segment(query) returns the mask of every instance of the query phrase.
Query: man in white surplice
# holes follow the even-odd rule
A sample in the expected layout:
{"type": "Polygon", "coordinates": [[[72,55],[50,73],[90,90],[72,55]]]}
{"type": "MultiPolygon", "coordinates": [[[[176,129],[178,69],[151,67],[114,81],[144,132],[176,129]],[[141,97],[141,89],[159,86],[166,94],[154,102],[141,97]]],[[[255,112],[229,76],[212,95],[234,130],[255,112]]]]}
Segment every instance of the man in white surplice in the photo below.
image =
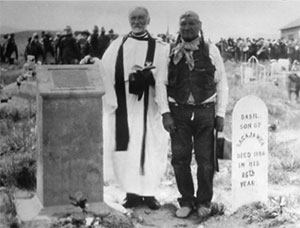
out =
{"type": "Polygon", "coordinates": [[[150,21],[148,10],[142,7],[138,7],[129,12],[129,20],[131,28],[131,32],[123,37],[120,37],[113,42],[106,51],[102,59],[105,72],[104,80],[106,93],[103,98],[104,102],[104,154],[110,156],[115,175],[121,187],[126,193],[126,198],[123,206],[127,208],[135,207],[144,204],[151,209],[155,210],[160,208],[160,203],[154,198],[158,186],[166,168],[168,147],[168,134],[164,129],[162,123],[162,114],[169,111],[166,92],[167,72],[169,49],[169,45],[153,39],[146,29],[150,21]],[[133,90],[139,90],[136,94],[130,90],[129,86],[133,86],[133,90]],[[137,84],[130,84],[133,79],[137,79],[137,84]],[[143,77],[142,81],[139,81],[139,77],[143,77]],[[150,57],[152,48],[152,59],[150,57]]]}

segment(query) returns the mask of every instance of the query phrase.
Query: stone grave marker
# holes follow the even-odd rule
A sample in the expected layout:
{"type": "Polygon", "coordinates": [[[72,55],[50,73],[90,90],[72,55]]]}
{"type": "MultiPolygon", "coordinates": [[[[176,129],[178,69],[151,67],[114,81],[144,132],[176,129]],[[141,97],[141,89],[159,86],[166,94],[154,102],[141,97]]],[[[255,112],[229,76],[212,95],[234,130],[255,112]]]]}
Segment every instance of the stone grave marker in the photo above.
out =
{"type": "Polygon", "coordinates": [[[238,101],[234,108],[232,118],[232,197],[232,206],[234,210],[243,205],[256,201],[267,202],[268,184],[268,111],[264,102],[259,98],[250,94],[249,96],[244,97],[238,101]]]}
{"type": "Polygon", "coordinates": [[[38,90],[37,102],[38,106],[37,118],[38,128],[38,152],[37,175],[37,195],[44,208],[59,207],[64,207],[71,208],[69,196],[74,196],[77,194],[81,194],[88,199],[88,203],[103,202],[103,143],[102,120],[102,100],[101,98],[104,93],[104,86],[99,68],[94,65],[66,65],[52,66],[41,66],[38,72],[37,82],[38,90]]]}

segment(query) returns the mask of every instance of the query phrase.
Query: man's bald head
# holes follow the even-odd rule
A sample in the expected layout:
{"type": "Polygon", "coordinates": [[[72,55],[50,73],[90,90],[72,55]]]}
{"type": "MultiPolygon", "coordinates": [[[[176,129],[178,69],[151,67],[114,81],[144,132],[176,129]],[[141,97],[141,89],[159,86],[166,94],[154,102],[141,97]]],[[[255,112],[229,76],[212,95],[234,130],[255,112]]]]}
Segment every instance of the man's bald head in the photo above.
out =
{"type": "Polygon", "coordinates": [[[199,36],[199,33],[201,29],[201,22],[199,19],[199,18],[198,14],[192,11],[186,11],[185,13],[180,16],[179,24],[180,28],[180,32],[182,39],[189,42],[193,40],[199,36]]]}
{"type": "Polygon", "coordinates": [[[185,13],[180,16],[180,21],[185,18],[191,18],[201,23],[200,18],[199,20],[199,15],[196,13],[192,11],[186,11],[185,13]]]}

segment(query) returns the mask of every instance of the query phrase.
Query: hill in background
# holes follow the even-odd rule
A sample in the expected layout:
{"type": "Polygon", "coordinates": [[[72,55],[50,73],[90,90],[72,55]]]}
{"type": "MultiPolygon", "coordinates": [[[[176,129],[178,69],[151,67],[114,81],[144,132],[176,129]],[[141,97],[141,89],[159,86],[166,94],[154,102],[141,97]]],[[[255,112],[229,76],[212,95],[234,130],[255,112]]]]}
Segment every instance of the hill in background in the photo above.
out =
{"type": "Polygon", "coordinates": [[[0,34],[15,33],[20,31],[24,31],[26,29],[22,29],[18,28],[5,25],[0,25],[0,34]]]}
{"type": "MultiPolygon", "coordinates": [[[[24,59],[24,53],[28,40],[28,38],[32,36],[34,32],[35,33],[38,33],[39,37],[41,37],[41,34],[42,30],[32,30],[22,31],[12,32],[16,30],[14,30],[11,32],[2,33],[2,30],[0,30],[1,32],[1,36],[3,36],[5,34],[14,33],[15,35],[15,39],[18,49],[20,61],[24,59]]],[[[52,34],[53,38],[57,31],[50,31],[44,30],[42,31],[49,32],[52,34]]]]}

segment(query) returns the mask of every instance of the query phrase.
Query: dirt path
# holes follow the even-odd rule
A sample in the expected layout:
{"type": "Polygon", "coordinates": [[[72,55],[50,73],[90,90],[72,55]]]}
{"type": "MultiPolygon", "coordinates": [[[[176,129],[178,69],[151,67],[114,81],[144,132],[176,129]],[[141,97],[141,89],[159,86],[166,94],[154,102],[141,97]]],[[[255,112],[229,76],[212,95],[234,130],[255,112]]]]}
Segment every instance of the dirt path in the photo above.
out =
{"type": "MultiPolygon", "coordinates": [[[[149,227],[160,228],[178,228],[182,227],[193,228],[238,228],[245,227],[249,228],[264,227],[277,227],[296,228],[300,228],[300,210],[298,216],[294,214],[295,210],[288,209],[285,214],[276,218],[268,218],[265,212],[269,210],[267,207],[257,209],[256,206],[252,205],[246,206],[235,213],[226,210],[224,215],[220,216],[214,216],[204,221],[198,218],[195,212],[187,219],[180,219],[175,217],[175,212],[177,207],[176,198],[177,197],[176,188],[169,186],[171,187],[161,188],[162,193],[157,197],[163,205],[158,211],[153,211],[143,206],[131,210],[127,210],[127,214],[133,219],[137,228],[145,228],[149,227]],[[167,194],[169,196],[164,198],[167,194]],[[289,223],[294,222],[293,225],[289,223]],[[284,224],[284,226],[280,225],[284,224]]],[[[230,191],[220,190],[216,190],[214,199],[221,198],[223,202],[228,201],[225,198],[229,196],[230,191]]],[[[121,204],[123,195],[116,187],[108,186],[110,187],[106,187],[105,192],[109,191],[111,195],[114,191],[115,196],[119,196],[114,199],[119,198],[121,204]]],[[[282,192],[283,188],[273,189],[282,192]]],[[[291,193],[295,195],[295,192],[291,193]]]]}
{"type": "MultiPolygon", "coordinates": [[[[139,207],[132,210],[125,210],[121,205],[125,197],[125,195],[114,182],[109,183],[105,188],[105,198],[116,207],[131,216],[135,222],[137,228],[142,228],[150,227],[161,228],[178,228],[182,227],[193,228],[202,228],[206,227],[213,228],[222,228],[226,227],[235,228],[248,227],[246,228],[263,227],[277,227],[300,228],[300,174],[296,172],[289,172],[289,177],[292,184],[287,185],[281,184],[269,184],[269,196],[278,196],[283,195],[288,198],[288,206],[284,209],[284,213],[274,218],[268,218],[268,214],[272,208],[268,204],[266,208],[258,208],[249,204],[234,214],[230,209],[231,197],[230,161],[220,161],[220,172],[216,174],[214,181],[214,196],[213,201],[224,203],[227,208],[224,215],[211,217],[205,221],[199,219],[195,213],[191,215],[188,219],[179,219],[175,217],[175,212],[178,205],[176,200],[179,196],[174,178],[170,178],[163,180],[157,195],[158,200],[163,204],[162,208],[157,211],[150,210],[146,207],[139,207]]],[[[300,130],[284,130],[274,134],[279,143],[286,143],[290,150],[295,150],[300,148],[300,130]]],[[[192,167],[192,172],[195,173],[195,167],[192,167]]]]}
{"type": "MultiPolygon", "coordinates": [[[[121,210],[131,217],[135,222],[137,228],[144,228],[148,227],[161,228],[178,228],[182,227],[193,228],[203,228],[207,227],[212,228],[222,228],[226,227],[235,228],[248,227],[246,228],[263,227],[285,227],[289,228],[296,227],[300,228],[300,208],[290,208],[285,212],[284,216],[279,216],[276,218],[266,218],[265,211],[269,211],[269,208],[262,208],[259,210],[252,205],[247,206],[236,213],[232,213],[230,210],[230,193],[229,182],[222,187],[215,188],[215,191],[213,201],[221,202],[228,206],[224,215],[211,217],[205,221],[199,219],[195,212],[187,219],[180,219],[175,217],[175,212],[178,205],[175,198],[179,197],[175,184],[168,181],[164,181],[161,186],[157,197],[163,206],[157,211],[153,211],[143,206],[130,210],[123,210],[125,209],[119,206],[121,205],[125,196],[116,185],[112,183],[108,186],[105,187],[105,197],[116,209],[121,210]],[[289,224],[290,222],[294,222],[294,224],[289,224]],[[285,226],[279,226],[283,224],[285,226]]],[[[289,192],[290,195],[300,197],[296,186],[284,186],[273,185],[269,186],[270,195],[278,195],[283,193],[281,192],[289,192]]],[[[223,173],[220,178],[224,178],[223,173]]],[[[298,198],[292,200],[300,200],[298,198]]]]}

